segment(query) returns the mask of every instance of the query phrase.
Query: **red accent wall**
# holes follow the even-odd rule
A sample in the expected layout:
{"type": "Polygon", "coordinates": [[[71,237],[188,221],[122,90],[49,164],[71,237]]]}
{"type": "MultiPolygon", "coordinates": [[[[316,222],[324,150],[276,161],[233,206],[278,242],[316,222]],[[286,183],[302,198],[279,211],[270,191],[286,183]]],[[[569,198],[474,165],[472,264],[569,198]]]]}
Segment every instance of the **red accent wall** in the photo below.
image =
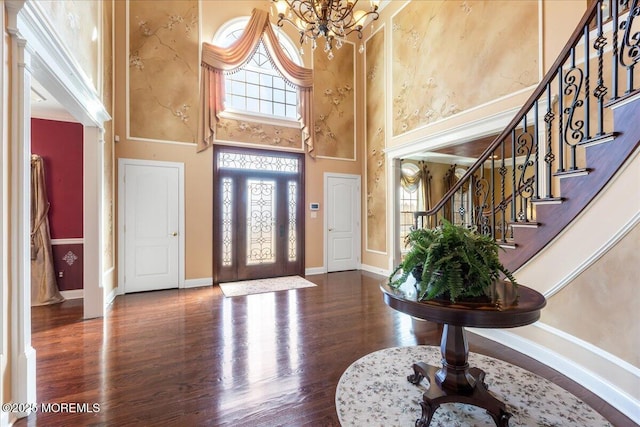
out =
{"type": "Polygon", "coordinates": [[[31,126],[31,153],[40,155],[44,159],[45,175],[48,197],[50,204],[49,218],[51,235],[52,239],[83,238],[83,127],[81,123],[76,123],[39,119],[32,119],[31,126]]]}
{"type": "Polygon", "coordinates": [[[63,291],[83,289],[83,244],[58,244],[52,246],[52,252],[57,283],[59,290],[63,291]]]}

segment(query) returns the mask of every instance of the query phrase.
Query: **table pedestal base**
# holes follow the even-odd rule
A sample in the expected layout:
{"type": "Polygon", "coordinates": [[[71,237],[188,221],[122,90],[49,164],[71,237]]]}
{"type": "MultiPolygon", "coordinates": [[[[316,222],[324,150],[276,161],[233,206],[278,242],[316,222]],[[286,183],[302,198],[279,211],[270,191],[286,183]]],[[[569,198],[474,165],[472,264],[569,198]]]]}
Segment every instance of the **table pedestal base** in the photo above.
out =
{"type": "Polygon", "coordinates": [[[484,382],[485,372],[478,368],[468,368],[465,373],[466,377],[473,380],[470,388],[454,390],[441,386],[441,379],[443,378],[442,367],[432,366],[422,362],[418,362],[413,365],[414,373],[406,378],[412,383],[417,384],[425,377],[429,382],[429,388],[423,395],[423,399],[421,403],[422,413],[421,418],[416,421],[415,427],[428,427],[435,412],[441,404],[455,402],[474,405],[486,409],[493,419],[498,427],[508,427],[509,418],[513,415],[506,411],[506,406],[488,392],[487,387],[484,382]]]}

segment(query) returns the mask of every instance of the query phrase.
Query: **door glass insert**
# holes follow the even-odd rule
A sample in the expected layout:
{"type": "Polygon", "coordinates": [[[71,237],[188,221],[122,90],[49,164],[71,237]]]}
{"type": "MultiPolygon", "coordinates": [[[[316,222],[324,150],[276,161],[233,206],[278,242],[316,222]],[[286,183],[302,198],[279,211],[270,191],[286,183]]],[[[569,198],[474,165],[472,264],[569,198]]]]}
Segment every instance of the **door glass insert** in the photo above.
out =
{"type": "Polygon", "coordinates": [[[276,182],[273,180],[249,179],[247,183],[247,251],[246,255],[247,261],[247,265],[253,265],[270,263],[274,263],[276,259],[276,251],[275,247],[276,239],[275,214],[276,210],[276,182]]]}
{"type": "Polygon", "coordinates": [[[233,247],[233,235],[232,231],[233,223],[233,180],[230,178],[223,178],[222,181],[222,266],[231,266],[233,261],[232,259],[233,247]]]}
{"type": "Polygon", "coordinates": [[[218,155],[218,167],[226,169],[241,169],[259,171],[269,171],[285,173],[298,173],[299,169],[299,161],[295,158],[287,158],[275,156],[261,155],[242,153],[225,152],[218,155]]]}
{"type": "Polygon", "coordinates": [[[288,217],[289,221],[288,238],[288,253],[289,261],[296,261],[297,257],[296,226],[297,219],[296,215],[297,209],[297,182],[293,181],[288,181],[288,217]]]}

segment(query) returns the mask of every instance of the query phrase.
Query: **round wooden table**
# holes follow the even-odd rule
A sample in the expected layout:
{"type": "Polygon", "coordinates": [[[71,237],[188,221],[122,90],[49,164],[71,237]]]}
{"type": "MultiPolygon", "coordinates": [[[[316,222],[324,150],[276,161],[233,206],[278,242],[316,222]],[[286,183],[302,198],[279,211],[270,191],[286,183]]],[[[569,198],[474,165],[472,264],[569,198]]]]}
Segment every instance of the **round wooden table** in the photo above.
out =
{"type": "Polygon", "coordinates": [[[417,384],[425,378],[430,382],[421,402],[422,416],[416,422],[416,427],[425,427],[429,425],[434,413],[442,403],[457,402],[474,405],[486,409],[499,427],[508,426],[508,421],[511,416],[503,403],[488,392],[487,386],[484,382],[485,372],[478,368],[468,366],[468,345],[464,327],[493,328],[509,328],[527,325],[539,320],[540,310],[547,304],[544,296],[532,289],[522,285],[518,286],[518,302],[506,305],[450,303],[431,300],[420,302],[411,299],[402,291],[391,288],[386,284],[381,284],[384,302],[392,308],[420,319],[444,324],[441,341],[442,366],[432,366],[420,361],[413,364],[414,373],[407,378],[412,384],[417,384]]]}

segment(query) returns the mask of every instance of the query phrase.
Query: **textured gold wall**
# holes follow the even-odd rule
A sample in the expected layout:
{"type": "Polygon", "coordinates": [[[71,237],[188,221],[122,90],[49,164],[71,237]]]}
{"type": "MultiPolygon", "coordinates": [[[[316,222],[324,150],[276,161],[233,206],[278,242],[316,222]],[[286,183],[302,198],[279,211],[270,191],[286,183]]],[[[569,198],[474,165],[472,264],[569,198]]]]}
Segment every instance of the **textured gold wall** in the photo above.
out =
{"type": "MultiPolygon", "coordinates": [[[[103,228],[104,232],[103,247],[103,270],[106,271],[115,266],[114,253],[114,205],[113,201],[115,197],[114,186],[114,170],[113,119],[105,124],[103,152],[104,167],[103,190],[103,228]]],[[[109,115],[113,116],[113,46],[112,42],[113,28],[113,0],[104,0],[103,5],[103,31],[102,35],[103,47],[103,62],[104,70],[103,74],[102,101],[109,115]]],[[[104,284],[110,291],[114,284],[104,284]]]]}
{"type": "Polygon", "coordinates": [[[98,73],[100,62],[98,51],[98,41],[93,38],[94,28],[99,37],[101,28],[100,22],[101,2],[95,1],[76,1],[39,1],[35,2],[42,10],[44,16],[48,18],[54,29],[73,57],[92,82],[96,90],[100,89],[97,85],[99,84],[98,73]]]}
{"type": "Polygon", "coordinates": [[[237,120],[221,117],[216,127],[215,141],[220,142],[243,143],[265,146],[272,148],[281,148],[293,150],[303,150],[301,131],[299,128],[276,126],[255,121],[241,120],[237,120]]]}
{"type": "Polygon", "coordinates": [[[177,1],[137,1],[129,2],[129,35],[128,58],[129,100],[129,137],[134,138],[167,141],[195,143],[197,132],[197,122],[199,91],[199,8],[197,0],[177,1]]]}
{"type": "Polygon", "coordinates": [[[640,226],[636,225],[620,242],[559,292],[548,299],[547,307],[542,311],[541,321],[603,349],[640,368],[640,352],[638,346],[638,337],[640,337],[640,294],[637,290],[637,267],[640,263],[640,226]],[[627,336],[632,339],[622,339],[627,336]]]}
{"type": "Polygon", "coordinates": [[[379,101],[385,98],[385,84],[386,80],[384,46],[385,35],[384,28],[368,39],[366,45],[365,79],[366,101],[366,153],[365,157],[366,167],[366,249],[381,252],[386,252],[386,234],[387,222],[386,207],[387,202],[386,190],[385,139],[385,129],[386,111],[384,103],[379,101]]]}
{"type": "Polygon", "coordinates": [[[392,44],[393,48],[392,66],[393,96],[393,136],[398,135],[531,86],[538,82],[538,2],[526,0],[518,1],[412,1],[393,18],[392,44]]]}
{"type": "Polygon", "coordinates": [[[354,44],[346,43],[339,49],[334,48],[335,57],[330,60],[320,46],[314,53],[314,107],[315,127],[314,131],[315,139],[314,143],[316,156],[344,159],[355,159],[355,128],[354,107],[355,103],[354,56],[354,44]]]}

